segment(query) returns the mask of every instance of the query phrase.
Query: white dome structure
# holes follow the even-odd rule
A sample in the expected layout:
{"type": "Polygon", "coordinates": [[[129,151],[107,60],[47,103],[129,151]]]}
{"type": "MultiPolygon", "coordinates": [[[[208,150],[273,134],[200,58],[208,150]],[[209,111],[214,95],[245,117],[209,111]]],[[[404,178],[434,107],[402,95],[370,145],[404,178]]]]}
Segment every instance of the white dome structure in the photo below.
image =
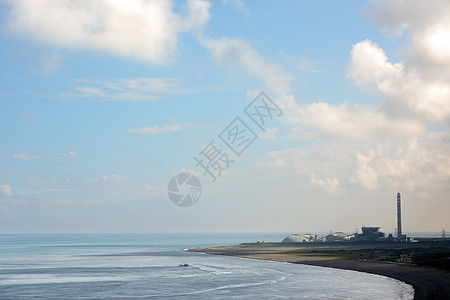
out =
{"type": "Polygon", "coordinates": [[[344,241],[349,241],[351,236],[346,234],[342,232],[336,232],[331,234],[327,236],[326,235],[326,240],[329,242],[344,241]]]}
{"type": "Polygon", "coordinates": [[[302,235],[294,234],[292,234],[282,240],[282,243],[295,243],[308,242],[308,239],[306,238],[302,235]]]}

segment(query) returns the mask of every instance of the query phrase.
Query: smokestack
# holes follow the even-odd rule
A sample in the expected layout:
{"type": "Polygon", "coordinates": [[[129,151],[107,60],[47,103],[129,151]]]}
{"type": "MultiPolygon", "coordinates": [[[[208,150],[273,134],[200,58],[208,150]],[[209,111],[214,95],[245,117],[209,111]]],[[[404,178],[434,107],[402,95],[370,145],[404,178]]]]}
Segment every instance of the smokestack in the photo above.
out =
{"type": "Polygon", "coordinates": [[[399,192],[397,195],[397,230],[397,236],[401,241],[402,235],[401,218],[401,196],[399,192]]]}

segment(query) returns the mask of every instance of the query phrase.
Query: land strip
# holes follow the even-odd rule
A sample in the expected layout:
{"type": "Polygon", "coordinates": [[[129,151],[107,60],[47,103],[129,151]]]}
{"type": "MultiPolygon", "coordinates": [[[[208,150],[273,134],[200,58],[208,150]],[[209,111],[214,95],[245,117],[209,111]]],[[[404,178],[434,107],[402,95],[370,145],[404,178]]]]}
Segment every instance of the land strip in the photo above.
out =
{"type": "Polygon", "coordinates": [[[450,274],[446,268],[448,268],[448,257],[450,257],[450,249],[439,245],[413,244],[401,243],[395,244],[371,243],[294,243],[290,244],[274,243],[249,243],[237,245],[195,248],[190,251],[219,255],[223,255],[254,259],[285,262],[358,271],[386,276],[400,280],[414,287],[414,299],[450,299],[450,274]],[[400,259],[400,254],[407,254],[409,258],[415,259],[408,263],[398,263],[396,259],[400,259]]]}

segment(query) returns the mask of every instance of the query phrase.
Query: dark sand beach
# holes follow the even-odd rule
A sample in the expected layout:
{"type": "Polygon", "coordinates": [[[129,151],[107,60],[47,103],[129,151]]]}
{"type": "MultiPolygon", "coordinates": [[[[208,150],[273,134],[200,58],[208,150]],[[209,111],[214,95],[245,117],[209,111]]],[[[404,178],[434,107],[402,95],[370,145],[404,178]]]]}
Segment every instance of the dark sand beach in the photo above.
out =
{"type": "MultiPolygon", "coordinates": [[[[363,249],[385,247],[392,247],[392,245],[348,244],[350,243],[340,244],[317,243],[305,244],[255,243],[257,244],[246,244],[227,246],[204,247],[193,249],[189,251],[201,252],[209,254],[233,256],[237,257],[264,260],[285,262],[335,268],[358,271],[381,275],[397,279],[413,286],[414,290],[414,299],[450,299],[450,273],[439,269],[428,267],[421,267],[408,264],[391,263],[365,260],[349,259],[332,256],[316,256],[312,254],[307,254],[313,251],[362,250],[363,249]]],[[[403,247],[400,244],[396,247],[403,247]]]]}

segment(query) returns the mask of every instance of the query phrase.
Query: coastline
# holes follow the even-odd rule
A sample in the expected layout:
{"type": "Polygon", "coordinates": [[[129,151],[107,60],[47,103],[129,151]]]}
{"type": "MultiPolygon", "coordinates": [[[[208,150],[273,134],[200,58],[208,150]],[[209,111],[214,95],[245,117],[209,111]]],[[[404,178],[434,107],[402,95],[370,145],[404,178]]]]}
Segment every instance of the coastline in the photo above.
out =
{"type": "Polygon", "coordinates": [[[396,279],[404,282],[413,286],[414,290],[414,299],[450,299],[450,273],[435,268],[401,264],[347,259],[343,258],[329,257],[320,257],[301,253],[315,249],[323,250],[358,249],[364,249],[371,246],[369,245],[348,244],[344,245],[318,245],[267,243],[259,243],[257,244],[245,244],[226,246],[203,247],[190,249],[187,251],[198,252],[202,252],[208,254],[221,255],[252,259],[284,262],[342,269],[362,272],[380,275],[396,279]]]}

